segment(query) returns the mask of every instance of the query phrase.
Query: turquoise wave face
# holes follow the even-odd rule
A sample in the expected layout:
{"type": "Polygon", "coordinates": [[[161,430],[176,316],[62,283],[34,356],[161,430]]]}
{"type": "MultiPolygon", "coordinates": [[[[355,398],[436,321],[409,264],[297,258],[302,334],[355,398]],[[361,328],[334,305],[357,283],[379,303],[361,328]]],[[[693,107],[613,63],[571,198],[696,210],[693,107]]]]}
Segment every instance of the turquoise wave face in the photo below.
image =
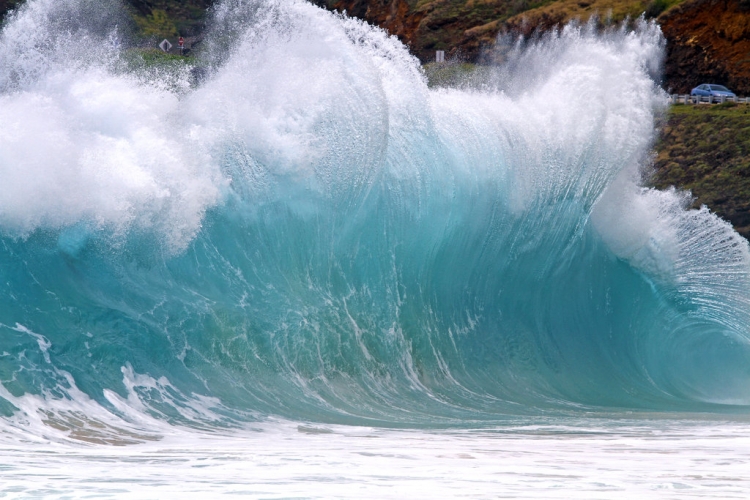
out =
{"type": "Polygon", "coordinates": [[[10,423],[33,414],[54,428],[56,415],[92,404],[125,420],[142,413],[172,422],[219,426],[266,417],[394,425],[435,425],[495,420],[510,415],[618,409],[660,410],[740,410],[750,402],[750,255],[747,242],[705,209],[687,210],[688,196],[638,187],[664,97],[654,82],[664,44],[657,25],[643,23],[634,31],[603,33],[576,25],[505,54],[508,64],[467,80],[461,88],[429,88],[419,66],[402,45],[380,31],[300,2],[225,2],[214,11],[214,29],[199,62],[209,76],[198,86],[189,83],[190,68],[132,68],[110,52],[77,54],[83,41],[113,38],[102,26],[60,31],[63,42],[46,51],[33,43],[21,46],[13,34],[23,26],[47,31],[50,11],[80,12],[85,1],[31,1],[2,29],[1,64],[28,77],[5,82],[0,99],[0,121],[10,125],[0,137],[0,296],[0,370],[2,409],[10,423]]]}

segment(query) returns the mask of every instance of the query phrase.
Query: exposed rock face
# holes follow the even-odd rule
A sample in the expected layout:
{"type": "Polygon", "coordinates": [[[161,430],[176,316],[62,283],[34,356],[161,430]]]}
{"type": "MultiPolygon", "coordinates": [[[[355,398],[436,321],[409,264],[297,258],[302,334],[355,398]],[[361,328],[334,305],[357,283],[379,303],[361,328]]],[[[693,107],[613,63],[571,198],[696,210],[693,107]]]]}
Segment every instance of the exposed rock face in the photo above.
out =
{"type": "Polygon", "coordinates": [[[669,10],[658,18],[667,41],[667,54],[665,72],[665,86],[674,92],[687,93],[694,87],[702,83],[714,83],[725,84],[740,95],[750,95],[750,1],[734,0],[691,0],[669,10]]]}
{"type": "Polygon", "coordinates": [[[603,22],[610,20],[617,23],[628,17],[634,18],[645,12],[651,12],[653,2],[673,2],[681,0],[523,0],[518,1],[498,0],[311,0],[316,4],[360,18],[383,28],[400,38],[424,63],[434,59],[434,50],[445,50],[449,56],[459,56],[466,61],[477,61],[485,48],[493,46],[499,33],[527,36],[535,32],[548,30],[576,19],[585,22],[592,16],[600,16],[603,22]]]}
{"type": "Polygon", "coordinates": [[[346,11],[349,15],[360,18],[383,28],[400,38],[421,61],[426,62],[434,60],[435,50],[445,50],[448,56],[459,56],[466,60],[476,60],[484,46],[492,44],[500,28],[498,21],[507,18],[540,2],[509,2],[505,0],[318,0],[317,3],[338,11],[346,11]]]}
{"type": "Polygon", "coordinates": [[[416,35],[420,22],[424,17],[424,13],[416,11],[413,1],[405,0],[332,0],[327,2],[323,0],[313,2],[324,7],[341,12],[345,11],[350,16],[359,18],[385,29],[391,34],[395,35],[411,48],[415,47],[416,35]]]}
{"type": "MultiPolygon", "coordinates": [[[[602,23],[621,21],[627,17],[635,18],[644,12],[655,16],[666,0],[568,0],[529,2],[510,2],[503,0],[315,0],[319,4],[352,15],[384,28],[401,39],[424,62],[433,60],[435,50],[446,50],[449,56],[460,55],[464,60],[477,61],[484,47],[491,46],[500,32],[529,36],[532,32],[549,30],[575,18],[585,22],[591,15],[599,15],[602,23]]],[[[664,86],[674,92],[686,93],[696,85],[707,82],[725,84],[740,94],[750,95],[750,0],[688,0],[666,11],[658,18],[668,42],[664,81],[664,86]]]]}

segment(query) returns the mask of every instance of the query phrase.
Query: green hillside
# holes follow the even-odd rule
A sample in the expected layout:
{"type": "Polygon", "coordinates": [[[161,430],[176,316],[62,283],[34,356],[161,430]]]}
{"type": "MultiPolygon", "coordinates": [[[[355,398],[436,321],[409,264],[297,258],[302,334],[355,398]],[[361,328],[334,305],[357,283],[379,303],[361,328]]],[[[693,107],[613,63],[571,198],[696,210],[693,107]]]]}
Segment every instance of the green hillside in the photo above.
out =
{"type": "Polygon", "coordinates": [[[651,181],[655,187],[662,188],[673,186],[691,190],[695,198],[694,206],[706,205],[721,217],[730,222],[744,236],[750,238],[750,105],[728,103],[721,105],[675,105],[670,108],[666,123],[656,147],[655,171],[651,181]]]}
{"type": "Polygon", "coordinates": [[[141,36],[160,38],[173,38],[178,36],[191,37],[199,35],[203,31],[207,8],[213,4],[213,0],[127,0],[126,3],[129,8],[129,12],[139,29],[141,36]]]}
{"type": "MultiPolygon", "coordinates": [[[[207,10],[215,1],[211,0],[125,0],[124,4],[127,12],[136,28],[136,34],[144,38],[175,38],[179,36],[191,37],[200,35],[204,28],[207,10]]],[[[7,13],[24,3],[24,0],[0,0],[0,20],[4,19],[7,13]]]]}

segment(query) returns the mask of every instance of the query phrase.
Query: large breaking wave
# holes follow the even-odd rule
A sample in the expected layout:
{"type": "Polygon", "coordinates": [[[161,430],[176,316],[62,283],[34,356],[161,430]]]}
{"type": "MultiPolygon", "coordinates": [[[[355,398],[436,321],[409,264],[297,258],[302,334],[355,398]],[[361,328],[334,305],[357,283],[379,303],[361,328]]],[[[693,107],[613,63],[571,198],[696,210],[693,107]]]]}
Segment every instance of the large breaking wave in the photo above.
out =
{"type": "Polygon", "coordinates": [[[145,420],[220,427],[272,416],[301,420],[414,425],[481,422],[510,415],[622,408],[663,411],[737,408],[750,403],[750,258],[747,242],[706,209],[688,211],[689,195],[639,187],[666,98],[655,81],[665,41],[654,23],[599,34],[593,27],[572,25],[507,53],[508,64],[458,88],[430,88],[418,63],[396,39],[363,23],[299,2],[225,0],[213,10],[213,28],[196,62],[207,77],[196,82],[190,66],[138,64],[138,51],[129,50],[116,3],[84,0],[31,0],[6,21],[0,40],[0,392],[6,428],[33,428],[105,441],[104,420],[135,427],[145,420]]]}

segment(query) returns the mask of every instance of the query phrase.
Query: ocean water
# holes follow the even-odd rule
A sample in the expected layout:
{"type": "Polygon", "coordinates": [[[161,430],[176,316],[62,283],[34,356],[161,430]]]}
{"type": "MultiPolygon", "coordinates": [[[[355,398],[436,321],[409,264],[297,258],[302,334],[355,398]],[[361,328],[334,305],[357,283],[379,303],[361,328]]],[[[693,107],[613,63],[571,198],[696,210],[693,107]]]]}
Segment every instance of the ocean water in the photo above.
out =
{"type": "Polygon", "coordinates": [[[233,494],[259,498],[692,498],[746,498],[750,492],[750,261],[749,244],[706,208],[690,209],[690,193],[642,187],[666,98],[658,83],[665,42],[657,25],[640,20],[633,29],[573,25],[493,54],[501,62],[449,87],[430,87],[420,65],[396,39],[373,27],[300,1],[224,0],[212,10],[208,34],[190,63],[154,64],[134,50],[122,6],[112,0],[30,0],[7,19],[0,33],[0,496],[11,498],[201,498],[233,494]]]}

